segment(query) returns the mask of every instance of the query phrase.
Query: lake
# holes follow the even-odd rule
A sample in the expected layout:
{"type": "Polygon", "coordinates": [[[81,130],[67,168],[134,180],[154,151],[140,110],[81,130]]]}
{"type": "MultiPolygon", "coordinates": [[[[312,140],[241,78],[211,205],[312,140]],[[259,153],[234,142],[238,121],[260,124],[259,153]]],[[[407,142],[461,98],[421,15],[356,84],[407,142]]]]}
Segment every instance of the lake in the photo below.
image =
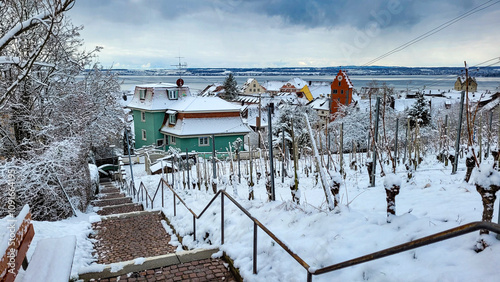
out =
{"type": "MultiPolygon", "coordinates": [[[[354,87],[359,90],[362,87],[367,86],[371,81],[376,80],[379,85],[384,83],[398,90],[408,90],[429,89],[444,90],[453,89],[457,77],[448,75],[429,76],[421,75],[379,75],[375,76],[363,75],[349,75],[354,87]]],[[[132,91],[136,85],[151,83],[174,83],[179,78],[176,76],[119,76],[119,80],[123,82],[121,86],[122,90],[127,91],[132,91]]],[[[184,76],[185,85],[189,86],[194,94],[202,90],[208,85],[215,83],[223,83],[225,76],[184,76]]],[[[482,91],[489,90],[493,92],[499,91],[500,81],[500,77],[477,77],[478,87],[478,91],[482,91]]],[[[291,76],[281,76],[257,76],[253,77],[260,83],[267,81],[287,81],[291,79],[291,76]]],[[[335,76],[300,76],[304,81],[317,81],[332,82],[335,76]]],[[[235,76],[239,86],[242,86],[250,76],[235,76]]]]}

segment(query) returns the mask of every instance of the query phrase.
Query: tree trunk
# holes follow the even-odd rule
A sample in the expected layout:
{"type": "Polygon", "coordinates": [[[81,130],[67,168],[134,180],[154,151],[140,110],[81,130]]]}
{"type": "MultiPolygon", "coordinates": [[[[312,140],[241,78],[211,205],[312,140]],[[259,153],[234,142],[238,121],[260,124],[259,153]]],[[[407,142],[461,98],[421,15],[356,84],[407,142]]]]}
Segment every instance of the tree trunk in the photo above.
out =
{"type": "Polygon", "coordinates": [[[334,198],[334,207],[337,207],[339,204],[339,199],[340,183],[336,182],[337,181],[332,181],[332,187],[330,189],[332,194],[334,198]]]}
{"type": "MultiPolygon", "coordinates": [[[[494,204],[496,199],[496,193],[500,188],[500,186],[495,185],[491,185],[487,188],[485,188],[477,184],[476,185],[476,189],[480,194],[482,199],[483,207],[482,221],[487,222],[491,222],[493,217],[494,208],[494,204]]],[[[489,234],[489,230],[482,229],[481,231],[480,229],[480,234],[489,234]]]]}
{"type": "Polygon", "coordinates": [[[269,202],[272,201],[272,197],[271,184],[271,175],[270,173],[266,171],[266,183],[265,183],[267,195],[268,195],[268,200],[269,202]]]}
{"type": "Polygon", "coordinates": [[[385,187],[386,192],[387,210],[387,222],[390,223],[390,219],[391,215],[396,215],[396,208],[395,197],[399,194],[400,188],[401,187],[397,185],[393,185],[389,188],[385,187]]]}
{"type": "Polygon", "coordinates": [[[467,169],[465,177],[464,181],[469,182],[472,172],[475,166],[475,162],[473,156],[466,158],[466,165],[467,169]]]}

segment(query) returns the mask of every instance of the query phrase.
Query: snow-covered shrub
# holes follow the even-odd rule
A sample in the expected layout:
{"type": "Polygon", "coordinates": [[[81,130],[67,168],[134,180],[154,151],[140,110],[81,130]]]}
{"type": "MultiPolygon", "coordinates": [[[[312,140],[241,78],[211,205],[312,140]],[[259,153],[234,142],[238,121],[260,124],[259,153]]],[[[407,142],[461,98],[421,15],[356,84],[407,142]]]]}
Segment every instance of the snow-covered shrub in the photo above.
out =
{"type": "Polygon", "coordinates": [[[41,155],[35,156],[28,160],[18,159],[12,159],[8,161],[3,161],[0,166],[0,217],[5,216],[8,212],[5,200],[8,196],[6,187],[10,184],[9,179],[15,178],[14,185],[16,192],[16,208],[20,210],[24,204],[30,204],[32,216],[36,220],[59,220],[71,216],[73,213],[68,199],[64,193],[66,192],[71,202],[75,208],[82,210],[88,205],[93,193],[91,186],[89,169],[82,149],[74,145],[73,140],[66,140],[53,145],[41,155]]]}

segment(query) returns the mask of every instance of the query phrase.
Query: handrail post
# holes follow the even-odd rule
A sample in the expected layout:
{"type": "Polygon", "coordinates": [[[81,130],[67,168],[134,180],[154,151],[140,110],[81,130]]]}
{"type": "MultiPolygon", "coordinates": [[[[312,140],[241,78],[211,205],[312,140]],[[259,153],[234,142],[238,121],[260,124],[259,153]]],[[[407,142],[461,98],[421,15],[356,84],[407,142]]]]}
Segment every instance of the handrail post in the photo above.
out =
{"type": "Polygon", "coordinates": [[[173,200],[174,204],[173,202],[174,212],[174,216],[176,216],[176,195],[174,194],[173,200]]]}
{"type": "Polygon", "coordinates": [[[193,241],[196,241],[196,217],[193,213],[193,241]]]}
{"type": "Polygon", "coordinates": [[[162,188],[161,190],[162,204],[162,208],[164,208],[164,182],[163,184],[164,180],[162,178],[161,183],[162,188]]]}
{"type": "Polygon", "coordinates": [[[225,244],[224,243],[224,193],[221,193],[221,245],[225,244]]]}
{"type": "Polygon", "coordinates": [[[307,282],[312,282],[312,275],[308,270],[307,277],[307,282]]]}
{"type": "Polygon", "coordinates": [[[254,222],[254,226],[253,247],[253,274],[257,274],[257,227],[258,229],[257,224],[258,223],[254,222]]]}

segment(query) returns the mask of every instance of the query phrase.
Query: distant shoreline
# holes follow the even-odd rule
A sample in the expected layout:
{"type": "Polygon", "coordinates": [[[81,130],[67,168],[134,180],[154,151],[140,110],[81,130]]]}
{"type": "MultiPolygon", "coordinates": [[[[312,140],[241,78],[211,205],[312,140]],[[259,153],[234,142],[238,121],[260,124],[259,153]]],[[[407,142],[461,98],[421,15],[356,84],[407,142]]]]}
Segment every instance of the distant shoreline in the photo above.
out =
{"type": "MultiPolygon", "coordinates": [[[[120,76],[183,76],[225,76],[230,72],[237,76],[253,77],[266,76],[326,76],[335,75],[338,71],[340,67],[302,67],[292,68],[289,67],[285,68],[190,68],[184,69],[180,72],[175,69],[109,69],[109,71],[120,76]]],[[[397,75],[429,75],[433,76],[440,75],[451,75],[458,76],[464,73],[464,67],[389,67],[373,66],[365,67],[351,66],[341,67],[350,75],[390,76],[397,75]]],[[[490,66],[488,67],[470,67],[469,70],[470,75],[476,77],[500,77],[500,66],[490,66]]],[[[92,70],[86,70],[87,72],[92,70]]]]}

